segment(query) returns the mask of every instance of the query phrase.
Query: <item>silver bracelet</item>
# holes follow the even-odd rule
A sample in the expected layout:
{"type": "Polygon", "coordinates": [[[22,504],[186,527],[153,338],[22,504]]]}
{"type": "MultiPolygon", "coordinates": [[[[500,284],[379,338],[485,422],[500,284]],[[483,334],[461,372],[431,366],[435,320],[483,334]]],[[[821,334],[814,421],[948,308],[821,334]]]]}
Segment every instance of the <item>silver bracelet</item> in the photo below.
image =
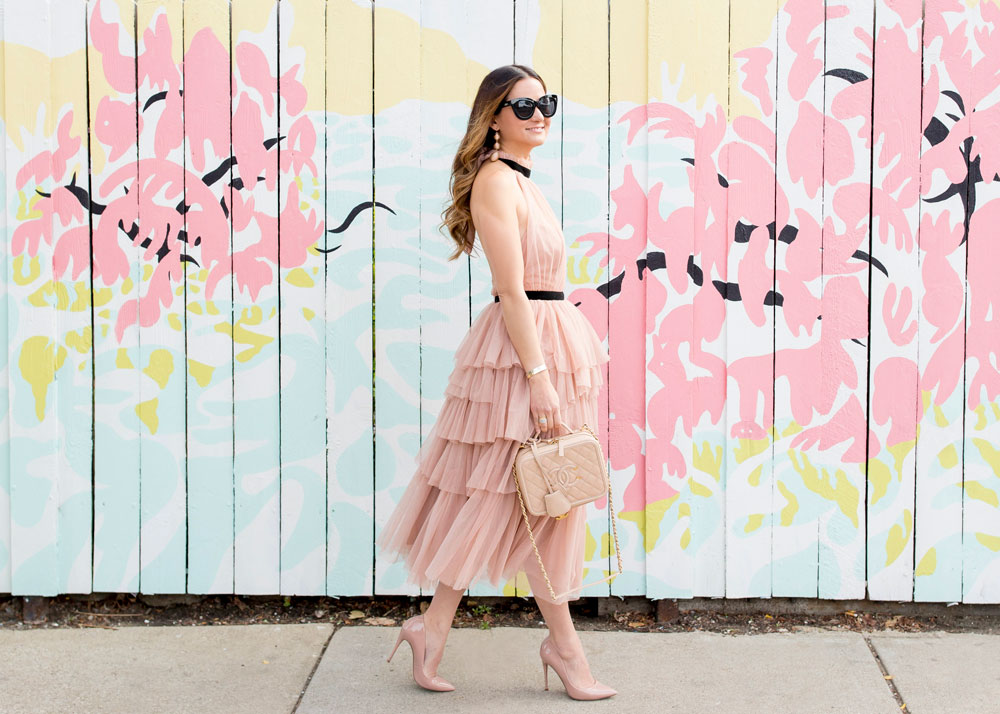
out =
{"type": "Polygon", "coordinates": [[[525,372],[526,378],[530,379],[532,377],[536,374],[547,369],[547,366],[543,363],[525,372]]]}

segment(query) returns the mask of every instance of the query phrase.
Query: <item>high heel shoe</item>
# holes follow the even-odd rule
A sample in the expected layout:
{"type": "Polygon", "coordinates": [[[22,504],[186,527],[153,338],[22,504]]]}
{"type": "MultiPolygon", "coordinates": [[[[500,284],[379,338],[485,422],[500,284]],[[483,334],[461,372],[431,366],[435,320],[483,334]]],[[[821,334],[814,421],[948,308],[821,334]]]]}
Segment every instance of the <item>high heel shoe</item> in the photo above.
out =
{"type": "Polygon", "coordinates": [[[595,680],[593,685],[587,686],[579,686],[571,682],[568,677],[566,664],[550,640],[548,636],[541,642],[540,655],[543,665],[543,670],[545,682],[545,690],[548,690],[548,667],[551,666],[556,672],[563,684],[567,694],[573,699],[580,700],[597,700],[607,698],[617,694],[617,691],[595,680]]]}
{"type": "Polygon", "coordinates": [[[410,618],[404,622],[394,647],[387,659],[389,663],[402,641],[406,640],[410,646],[412,655],[412,675],[416,683],[423,688],[433,691],[452,691],[456,688],[448,681],[437,675],[431,677],[427,675],[424,669],[424,656],[426,640],[426,634],[422,614],[410,618]]]}

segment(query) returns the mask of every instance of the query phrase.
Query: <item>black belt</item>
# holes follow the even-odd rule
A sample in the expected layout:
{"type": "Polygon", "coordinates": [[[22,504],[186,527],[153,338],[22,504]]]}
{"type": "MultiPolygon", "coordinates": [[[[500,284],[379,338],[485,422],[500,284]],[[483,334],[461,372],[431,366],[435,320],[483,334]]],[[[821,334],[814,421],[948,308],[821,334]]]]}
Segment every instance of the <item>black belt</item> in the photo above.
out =
{"type": "MultiPolygon", "coordinates": [[[[565,300],[565,295],[563,291],[539,290],[525,290],[525,293],[528,299],[547,300],[565,300]]],[[[499,302],[500,299],[498,295],[494,297],[494,302],[499,302]]]]}

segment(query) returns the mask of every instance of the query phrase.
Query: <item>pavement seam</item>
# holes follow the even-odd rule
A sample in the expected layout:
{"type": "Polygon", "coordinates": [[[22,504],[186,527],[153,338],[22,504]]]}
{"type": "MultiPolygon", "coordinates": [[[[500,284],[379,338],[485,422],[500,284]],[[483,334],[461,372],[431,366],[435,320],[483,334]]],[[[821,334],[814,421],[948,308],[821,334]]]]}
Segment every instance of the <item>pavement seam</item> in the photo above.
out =
{"type": "Polygon", "coordinates": [[[301,689],[295,704],[289,714],[295,714],[301,703],[315,673],[318,668],[333,637],[339,629],[335,624],[330,634],[323,646],[308,676],[301,689]]]}
{"type": "Polygon", "coordinates": [[[893,676],[888,671],[880,657],[871,639],[867,636],[863,636],[863,638],[877,664],[890,691],[901,711],[911,712],[895,684],[893,676]]]}

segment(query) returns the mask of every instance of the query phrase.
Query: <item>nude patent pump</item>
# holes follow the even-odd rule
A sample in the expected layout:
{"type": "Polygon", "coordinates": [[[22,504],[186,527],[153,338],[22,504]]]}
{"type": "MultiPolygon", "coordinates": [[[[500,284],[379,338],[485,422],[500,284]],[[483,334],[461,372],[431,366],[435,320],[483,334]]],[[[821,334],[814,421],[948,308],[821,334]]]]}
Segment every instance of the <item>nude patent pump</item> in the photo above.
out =
{"type": "Polygon", "coordinates": [[[617,691],[595,680],[593,685],[583,687],[575,685],[570,681],[566,672],[566,665],[548,636],[541,642],[540,655],[543,665],[543,670],[545,681],[545,690],[548,690],[548,667],[551,666],[556,672],[563,684],[567,694],[574,700],[595,700],[604,699],[616,695],[617,691]]]}
{"type": "Polygon", "coordinates": [[[431,677],[427,675],[424,669],[424,657],[426,637],[422,614],[407,619],[403,624],[395,645],[387,660],[389,663],[402,641],[406,640],[410,645],[412,656],[412,674],[415,681],[419,686],[432,691],[453,691],[455,688],[451,683],[437,675],[431,677]]]}

